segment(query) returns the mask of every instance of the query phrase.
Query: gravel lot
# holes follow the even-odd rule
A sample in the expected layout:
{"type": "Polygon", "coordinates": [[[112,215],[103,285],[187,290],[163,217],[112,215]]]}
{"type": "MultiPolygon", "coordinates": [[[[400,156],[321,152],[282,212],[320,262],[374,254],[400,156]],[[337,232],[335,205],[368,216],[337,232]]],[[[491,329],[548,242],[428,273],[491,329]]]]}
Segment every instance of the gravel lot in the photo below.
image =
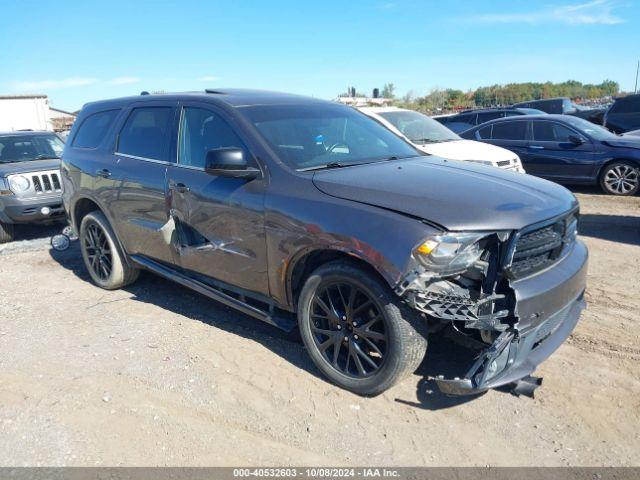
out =
{"type": "Polygon", "coordinates": [[[138,283],[122,291],[106,292],[90,284],[82,264],[77,243],[64,253],[51,252],[48,236],[59,228],[19,229],[21,239],[0,249],[0,465],[301,465],[547,465],[640,465],[640,197],[612,198],[588,189],[577,192],[582,207],[581,233],[591,252],[587,309],[573,336],[536,372],[545,379],[534,400],[494,390],[475,398],[448,398],[434,392],[429,376],[437,373],[459,349],[450,343],[431,349],[419,370],[406,381],[377,398],[362,398],[332,386],[319,377],[296,335],[286,335],[172,283],[144,273],[138,283]]]}

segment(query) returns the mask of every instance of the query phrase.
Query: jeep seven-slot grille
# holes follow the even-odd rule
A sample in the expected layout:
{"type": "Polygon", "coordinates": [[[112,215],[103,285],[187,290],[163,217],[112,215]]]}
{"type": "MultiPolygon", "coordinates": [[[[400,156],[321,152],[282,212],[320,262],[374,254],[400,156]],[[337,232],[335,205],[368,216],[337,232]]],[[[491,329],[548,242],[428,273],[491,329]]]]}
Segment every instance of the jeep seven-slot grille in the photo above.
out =
{"type": "Polygon", "coordinates": [[[510,271],[514,277],[521,278],[544,269],[559,259],[565,246],[570,245],[575,239],[577,227],[577,214],[570,214],[546,226],[530,231],[523,231],[516,240],[510,271]]]}
{"type": "Polygon", "coordinates": [[[49,193],[61,190],[60,180],[57,173],[52,173],[50,174],[46,173],[36,174],[32,175],[32,180],[35,192],[38,193],[49,193]]]}

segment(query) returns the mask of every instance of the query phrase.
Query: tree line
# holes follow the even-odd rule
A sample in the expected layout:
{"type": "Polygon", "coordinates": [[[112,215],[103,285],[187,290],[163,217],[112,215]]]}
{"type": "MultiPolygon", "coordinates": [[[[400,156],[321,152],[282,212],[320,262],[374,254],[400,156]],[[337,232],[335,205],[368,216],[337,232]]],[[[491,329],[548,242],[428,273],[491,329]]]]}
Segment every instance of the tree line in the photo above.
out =
{"type": "MultiPolygon", "coordinates": [[[[424,96],[417,96],[411,91],[401,98],[396,97],[394,83],[386,83],[380,93],[381,97],[394,100],[394,105],[429,110],[450,110],[464,108],[499,106],[504,106],[523,101],[557,97],[568,97],[575,100],[588,99],[597,99],[617,95],[620,91],[618,82],[610,80],[605,80],[599,84],[586,84],[573,80],[559,83],[547,82],[542,83],[538,82],[514,83],[499,85],[486,86],[465,92],[458,89],[449,89],[434,88],[424,96]]],[[[357,92],[356,97],[365,95],[357,92]]],[[[349,96],[349,92],[341,96],[349,96]]]]}

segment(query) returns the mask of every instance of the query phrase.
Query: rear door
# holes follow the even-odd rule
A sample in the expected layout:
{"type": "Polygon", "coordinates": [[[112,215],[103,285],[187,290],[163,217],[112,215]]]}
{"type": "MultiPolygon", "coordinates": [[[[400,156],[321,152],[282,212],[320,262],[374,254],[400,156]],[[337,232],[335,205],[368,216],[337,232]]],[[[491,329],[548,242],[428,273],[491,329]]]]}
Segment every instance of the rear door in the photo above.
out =
{"type": "MultiPolygon", "coordinates": [[[[492,123],[491,138],[490,143],[505,148],[519,155],[524,164],[526,160],[528,140],[528,121],[524,120],[518,120],[514,119],[492,123]]],[[[487,135],[488,131],[484,130],[481,134],[482,138],[487,135]]],[[[528,167],[525,164],[525,170],[529,173],[528,167]]]]}
{"type": "Polygon", "coordinates": [[[204,171],[206,152],[213,149],[231,147],[243,149],[250,165],[259,168],[257,160],[251,156],[246,139],[242,137],[237,124],[226,113],[207,103],[185,102],[182,106],[179,133],[177,164],[170,166],[167,174],[168,200],[176,227],[178,260],[181,267],[190,272],[202,275],[242,289],[268,295],[266,245],[264,222],[264,200],[265,180],[261,178],[249,181],[244,179],[214,176],[204,171]]]}
{"type": "Polygon", "coordinates": [[[558,181],[585,180],[592,177],[594,166],[594,146],[589,139],[575,130],[563,124],[552,121],[536,119],[532,121],[532,138],[528,148],[526,171],[531,174],[558,181]],[[570,135],[584,140],[582,144],[578,145],[569,140],[570,135]]]}
{"type": "Polygon", "coordinates": [[[140,254],[167,263],[174,263],[174,255],[165,234],[169,217],[165,199],[166,172],[172,158],[175,159],[175,127],[177,120],[177,102],[154,101],[152,102],[141,102],[131,105],[125,115],[116,140],[113,168],[108,169],[102,174],[117,185],[117,195],[109,204],[110,212],[117,225],[117,231],[129,254],[140,254]]]}

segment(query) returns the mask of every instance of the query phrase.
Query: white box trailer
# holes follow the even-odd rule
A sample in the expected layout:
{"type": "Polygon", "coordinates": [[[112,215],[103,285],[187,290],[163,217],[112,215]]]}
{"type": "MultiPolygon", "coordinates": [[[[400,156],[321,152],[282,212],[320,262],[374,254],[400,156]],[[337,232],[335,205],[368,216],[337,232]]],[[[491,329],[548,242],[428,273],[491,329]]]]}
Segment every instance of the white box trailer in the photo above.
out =
{"type": "Polygon", "coordinates": [[[0,95],[0,131],[33,130],[52,130],[51,118],[47,95],[0,95]]]}

